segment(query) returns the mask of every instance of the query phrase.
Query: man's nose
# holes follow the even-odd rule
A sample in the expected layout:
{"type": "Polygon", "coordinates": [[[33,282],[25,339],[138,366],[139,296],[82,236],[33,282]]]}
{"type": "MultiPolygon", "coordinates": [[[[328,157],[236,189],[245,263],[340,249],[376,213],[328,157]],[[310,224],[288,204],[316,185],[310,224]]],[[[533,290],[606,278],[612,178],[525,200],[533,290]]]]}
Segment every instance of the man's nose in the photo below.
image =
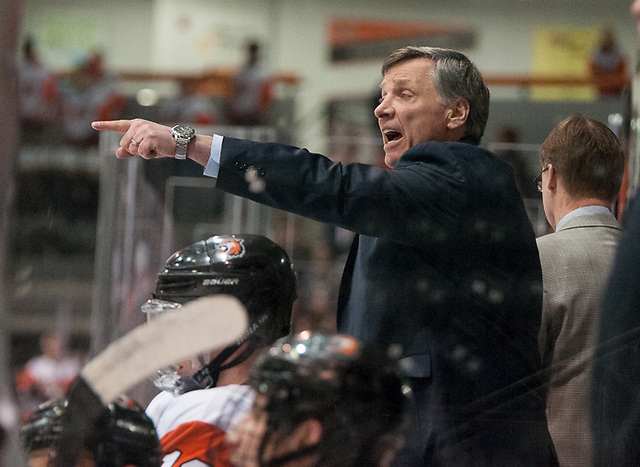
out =
{"type": "Polygon", "coordinates": [[[392,107],[391,107],[386,99],[381,99],[379,103],[374,110],[374,114],[376,118],[381,118],[385,116],[389,116],[390,115],[392,111],[392,107]]]}

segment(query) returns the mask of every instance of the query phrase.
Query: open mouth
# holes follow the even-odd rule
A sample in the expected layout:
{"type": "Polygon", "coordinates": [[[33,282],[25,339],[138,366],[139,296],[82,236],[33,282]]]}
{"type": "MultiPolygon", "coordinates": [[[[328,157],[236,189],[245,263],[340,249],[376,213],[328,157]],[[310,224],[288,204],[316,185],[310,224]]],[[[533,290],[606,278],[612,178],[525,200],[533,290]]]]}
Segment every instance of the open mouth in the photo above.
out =
{"type": "Polygon", "coordinates": [[[385,130],[384,132],[387,142],[392,142],[402,138],[402,134],[400,132],[393,130],[385,130]]]}

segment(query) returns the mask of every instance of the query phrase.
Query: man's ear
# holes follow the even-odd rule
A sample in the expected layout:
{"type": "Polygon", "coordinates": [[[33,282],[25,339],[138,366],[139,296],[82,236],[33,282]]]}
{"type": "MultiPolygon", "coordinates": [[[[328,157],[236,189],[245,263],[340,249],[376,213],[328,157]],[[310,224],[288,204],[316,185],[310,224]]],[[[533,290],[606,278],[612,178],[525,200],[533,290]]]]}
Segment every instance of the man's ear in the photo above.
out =
{"type": "Polygon", "coordinates": [[[547,181],[547,187],[548,191],[552,191],[556,189],[558,184],[558,174],[555,168],[551,163],[547,166],[549,167],[547,181]]]}
{"type": "Polygon", "coordinates": [[[464,126],[466,122],[469,115],[470,107],[469,102],[465,99],[459,99],[447,110],[447,125],[448,129],[453,130],[464,126]]]}
{"type": "Polygon", "coordinates": [[[322,438],[323,429],[321,422],[315,419],[307,419],[296,428],[296,433],[300,432],[299,435],[304,447],[305,446],[312,445],[318,443],[322,438]]]}

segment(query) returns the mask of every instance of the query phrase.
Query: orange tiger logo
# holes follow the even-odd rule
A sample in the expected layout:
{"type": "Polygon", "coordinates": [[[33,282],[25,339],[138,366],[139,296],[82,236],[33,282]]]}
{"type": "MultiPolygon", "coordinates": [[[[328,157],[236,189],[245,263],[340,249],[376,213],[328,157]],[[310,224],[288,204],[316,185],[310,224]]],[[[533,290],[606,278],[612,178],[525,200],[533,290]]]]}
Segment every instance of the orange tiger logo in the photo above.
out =
{"type": "Polygon", "coordinates": [[[217,246],[217,251],[224,254],[228,257],[239,257],[243,256],[245,252],[245,248],[242,240],[237,240],[232,238],[228,238],[220,242],[217,246]]]}

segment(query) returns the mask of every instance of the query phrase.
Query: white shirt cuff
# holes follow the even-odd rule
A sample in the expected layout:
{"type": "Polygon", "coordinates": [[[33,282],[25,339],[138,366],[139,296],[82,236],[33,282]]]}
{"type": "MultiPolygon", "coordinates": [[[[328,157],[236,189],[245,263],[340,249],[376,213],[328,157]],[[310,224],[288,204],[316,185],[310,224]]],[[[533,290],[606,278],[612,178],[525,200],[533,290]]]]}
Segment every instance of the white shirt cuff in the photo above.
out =
{"type": "Polygon", "coordinates": [[[213,178],[217,178],[219,172],[221,152],[223,137],[214,133],[211,147],[211,151],[209,159],[203,173],[205,175],[213,178]]]}

